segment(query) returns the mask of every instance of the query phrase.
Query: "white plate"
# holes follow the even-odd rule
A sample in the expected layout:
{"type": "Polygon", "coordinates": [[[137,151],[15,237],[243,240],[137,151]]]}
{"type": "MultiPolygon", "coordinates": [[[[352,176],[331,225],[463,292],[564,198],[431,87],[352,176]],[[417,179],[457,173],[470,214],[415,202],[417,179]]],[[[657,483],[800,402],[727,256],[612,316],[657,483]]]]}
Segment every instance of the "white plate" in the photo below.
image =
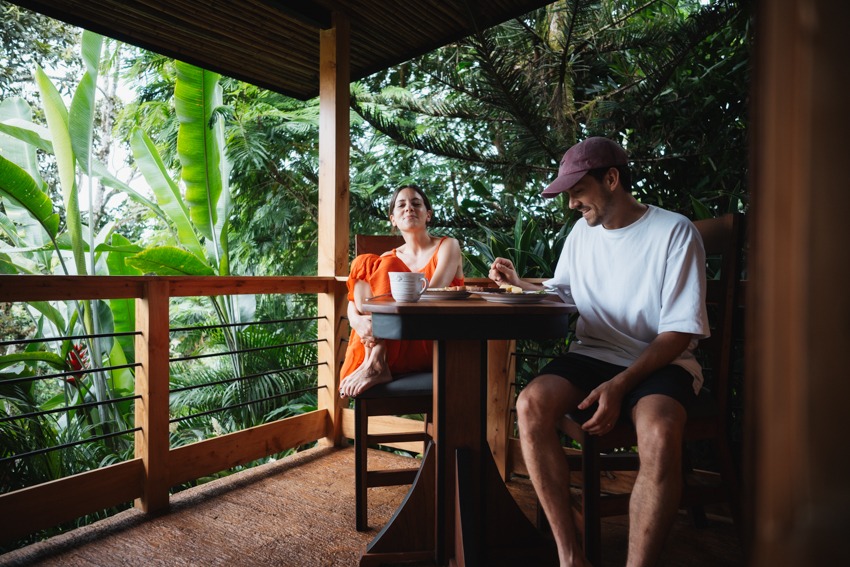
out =
{"type": "Polygon", "coordinates": [[[510,304],[523,304],[538,303],[547,298],[547,293],[528,292],[520,294],[508,293],[478,292],[473,292],[488,301],[492,302],[510,304]]]}
{"type": "Polygon", "coordinates": [[[451,300],[464,299],[470,296],[470,292],[463,290],[426,290],[420,297],[421,300],[451,300]]]}

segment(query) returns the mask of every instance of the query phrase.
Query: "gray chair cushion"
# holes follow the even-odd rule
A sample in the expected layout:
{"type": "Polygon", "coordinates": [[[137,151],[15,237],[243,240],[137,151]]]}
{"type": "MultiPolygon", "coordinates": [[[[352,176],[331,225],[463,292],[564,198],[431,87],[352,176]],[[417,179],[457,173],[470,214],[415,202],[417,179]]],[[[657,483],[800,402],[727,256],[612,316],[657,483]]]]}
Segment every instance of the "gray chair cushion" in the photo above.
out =
{"type": "Polygon", "coordinates": [[[433,376],[431,371],[411,373],[397,376],[391,381],[374,386],[361,393],[358,397],[362,399],[402,397],[430,395],[433,393],[433,376]]]}

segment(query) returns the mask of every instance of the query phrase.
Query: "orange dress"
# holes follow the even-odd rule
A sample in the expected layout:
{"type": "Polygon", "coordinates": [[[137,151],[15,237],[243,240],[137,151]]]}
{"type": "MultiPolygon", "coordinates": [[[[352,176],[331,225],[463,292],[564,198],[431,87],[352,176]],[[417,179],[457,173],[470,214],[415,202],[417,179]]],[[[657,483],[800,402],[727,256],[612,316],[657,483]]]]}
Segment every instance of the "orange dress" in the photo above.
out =
{"type": "MultiPolygon", "coordinates": [[[[368,281],[374,296],[390,293],[389,272],[407,272],[411,271],[397,255],[395,248],[386,255],[365,254],[358,256],[352,261],[348,283],[348,301],[354,301],[353,291],[356,280],[368,281]]],[[[388,366],[392,374],[401,374],[411,372],[429,370],[432,366],[433,341],[424,340],[385,340],[388,366]]],[[[365,358],[365,349],[358,334],[352,329],[340,375],[343,380],[362,364],[365,358]]],[[[429,261],[421,271],[430,281],[437,267],[437,256],[440,247],[447,237],[443,237],[429,261]]],[[[450,286],[464,285],[463,277],[453,279],[450,286]]]]}

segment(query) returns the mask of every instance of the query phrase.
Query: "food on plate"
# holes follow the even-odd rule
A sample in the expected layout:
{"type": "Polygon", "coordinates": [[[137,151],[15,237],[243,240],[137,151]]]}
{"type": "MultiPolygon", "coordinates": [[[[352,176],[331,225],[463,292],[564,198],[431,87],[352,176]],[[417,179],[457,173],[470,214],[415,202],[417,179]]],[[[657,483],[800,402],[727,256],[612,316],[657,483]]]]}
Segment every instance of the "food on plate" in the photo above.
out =
{"type": "Polygon", "coordinates": [[[506,293],[522,294],[524,290],[520,287],[509,284],[500,284],[500,288],[505,290],[506,293]]]}

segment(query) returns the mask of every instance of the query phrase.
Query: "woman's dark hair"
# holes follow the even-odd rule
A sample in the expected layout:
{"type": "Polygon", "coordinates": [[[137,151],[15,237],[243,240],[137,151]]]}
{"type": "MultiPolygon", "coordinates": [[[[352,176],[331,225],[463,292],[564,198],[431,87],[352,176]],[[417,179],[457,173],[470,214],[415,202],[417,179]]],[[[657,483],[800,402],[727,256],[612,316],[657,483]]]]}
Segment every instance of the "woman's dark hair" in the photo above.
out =
{"type": "Polygon", "coordinates": [[[627,165],[615,165],[617,166],[612,166],[596,168],[590,170],[586,173],[601,183],[606,173],[613,167],[617,169],[619,173],[620,183],[627,193],[631,191],[632,183],[631,173],[627,165]]]}
{"type": "Polygon", "coordinates": [[[421,197],[425,206],[426,210],[432,213],[432,219],[427,222],[427,226],[430,226],[433,219],[433,210],[429,199],[422,189],[416,185],[411,184],[398,187],[394,192],[390,200],[388,212],[390,216],[392,215],[398,196],[403,189],[412,189],[421,197]]]}

